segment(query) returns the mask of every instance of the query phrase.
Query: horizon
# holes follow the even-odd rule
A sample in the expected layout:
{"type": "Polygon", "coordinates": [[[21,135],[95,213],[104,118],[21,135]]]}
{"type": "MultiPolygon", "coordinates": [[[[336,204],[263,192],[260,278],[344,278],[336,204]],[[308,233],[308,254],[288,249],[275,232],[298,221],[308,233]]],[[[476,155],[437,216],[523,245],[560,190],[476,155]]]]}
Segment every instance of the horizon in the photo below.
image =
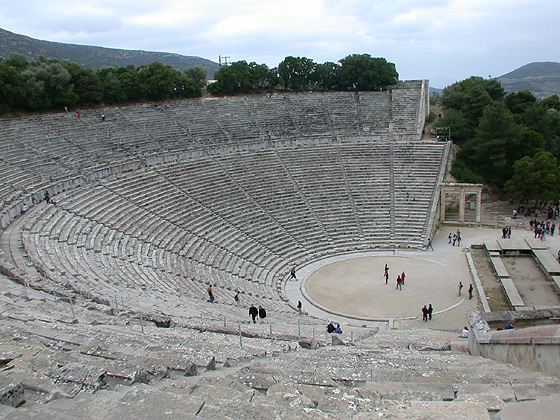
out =
{"type": "Polygon", "coordinates": [[[383,57],[396,65],[400,80],[428,79],[433,86],[442,88],[471,76],[497,77],[533,62],[559,62],[560,56],[555,44],[556,18],[560,12],[560,4],[547,0],[535,5],[518,0],[494,2],[458,0],[403,0],[370,4],[362,0],[314,0],[304,3],[287,0],[262,4],[251,0],[225,1],[206,5],[187,1],[169,0],[164,3],[139,4],[130,0],[100,0],[78,7],[69,0],[57,0],[47,3],[31,0],[21,5],[7,5],[0,10],[0,26],[8,31],[40,40],[117,49],[149,51],[201,57],[217,62],[219,56],[229,56],[229,62],[244,60],[275,67],[287,56],[304,56],[317,62],[336,61],[351,54],[368,53],[374,57],[383,57]],[[531,27],[531,34],[519,29],[531,27]]]}

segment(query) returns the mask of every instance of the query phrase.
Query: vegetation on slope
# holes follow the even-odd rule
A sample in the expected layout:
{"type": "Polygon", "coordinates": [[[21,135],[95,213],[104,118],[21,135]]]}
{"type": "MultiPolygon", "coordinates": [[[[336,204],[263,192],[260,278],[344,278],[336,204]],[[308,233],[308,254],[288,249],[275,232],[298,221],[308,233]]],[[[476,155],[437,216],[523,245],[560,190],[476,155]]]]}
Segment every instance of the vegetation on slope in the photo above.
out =
{"type": "Polygon", "coordinates": [[[560,154],[560,101],[557,94],[539,101],[530,91],[506,94],[498,80],[471,77],[444,88],[443,94],[433,97],[445,108],[445,116],[436,122],[436,127],[450,127],[453,141],[461,146],[451,172],[459,182],[483,182],[516,199],[560,200],[560,171],[558,165],[560,154]]]}

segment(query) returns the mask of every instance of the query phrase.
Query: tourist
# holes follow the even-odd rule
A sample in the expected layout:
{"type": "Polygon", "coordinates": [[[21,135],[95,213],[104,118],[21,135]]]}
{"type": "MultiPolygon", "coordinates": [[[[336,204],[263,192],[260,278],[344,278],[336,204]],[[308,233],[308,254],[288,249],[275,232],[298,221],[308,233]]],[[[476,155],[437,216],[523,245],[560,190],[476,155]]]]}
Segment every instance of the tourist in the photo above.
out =
{"type": "Polygon", "coordinates": [[[296,275],[296,271],[295,267],[291,269],[290,273],[291,275],[291,279],[295,280],[296,282],[297,280],[296,275]]]}
{"type": "Polygon", "coordinates": [[[449,233],[448,240],[448,244],[451,244],[452,243],[453,235],[452,233],[449,233]]]}
{"type": "Polygon", "coordinates": [[[426,305],[424,305],[424,307],[422,309],[423,319],[422,317],[423,321],[427,321],[428,319],[428,309],[426,305]]]}
{"type": "Polygon", "coordinates": [[[239,298],[239,290],[234,297],[234,302],[235,300],[236,304],[239,304],[240,299],[239,298]]]}
{"type": "MultiPolygon", "coordinates": [[[[386,263],[385,265],[384,271],[385,283],[386,284],[388,284],[389,272],[389,267],[386,263]]],[[[559,250],[559,254],[560,256],[560,252],[559,250]]]]}
{"type": "Polygon", "coordinates": [[[433,251],[434,251],[434,249],[432,245],[432,241],[431,238],[428,238],[428,242],[426,248],[427,250],[430,249],[433,251]]]}
{"type": "Polygon", "coordinates": [[[469,331],[468,330],[467,326],[464,326],[464,327],[459,338],[468,338],[469,331]]]}
{"type": "Polygon", "coordinates": [[[298,304],[297,305],[298,311],[301,316],[302,313],[302,305],[301,301],[298,300],[298,304]]]}
{"type": "Polygon", "coordinates": [[[396,280],[396,289],[398,289],[402,291],[402,280],[400,275],[399,275],[396,280]]]}
{"type": "Polygon", "coordinates": [[[209,297],[210,304],[211,303],[215,302],[214,301],[214,297],[212,287],[212,285],[210,285],[207,290],[209,297]]]}
{"type": "Polygon", "coordinates": [[[429,304],[428,309],[428,319],[431,320],[432,318],[433,309],[432,304],[429,304]]]}
{"type": "Polygon", "coordinates": [[[505,328],[506,330],[513,329],[514,329],[516,321],[516,319],[514,318],[512,318],[506,323],[505,328]]]}
{"type": "Polygon", "coordinates": [[[455,246],[457,239],[457,235],[455,234],[453,234],[452,241],[452,246],[455,246]]]}
{"type": "Polygon", "coordinates": [[[402,272],[401,277],[401,282],[403,286],[405,283],[405,272],[402,272]]]}
{"type": "Polygon", "coordinates": [[[28,209],[29,211],[29,206],[28,208],[27,204],[24,203],[21,209],[21,213],[23,214],[27,213],[28,209]]]}
{"type": "Polygon", "coordinates": [[[258,311],[259,317],[262,323],[265,319],[267,315],[265,309],[261,306],[259,304],[259,309],[258,311]]]}
{"type": "Polygon", "coordinates": [[[258,311],[256,307],[252,304],[251,305],[249,309],[249,315],[251,316],[253,323],[256,323],[256,318],[258,314],[258,311]]]}
{"type": "Polygon", "coordinates": [[[471,283],[468,290],[469,296],[469,300],[472,299],[473,293],[473,291],[474,289],[472,284],[471,283]]]}
{"type": "Polygon", "coordinates": [[[457,232],[456,236],[457,242],[457,246],[460,247],[461,240],[462,240],[460,231],[458,229],[457,232]]]}
{"type": "Polygon", "coordinates": [[[461,281],[460,283],[459,281],[458,288],[458,296],[461,296],[463,286],[461,281]]]}
{"type": "Polygon", "coordinates": [[[335,328],[333,322],[332,324],[332,320],[327,326],[327,331],[330,335],[331,334],[335,332],[335,328]]]}
{"type": "Polygon", "coordinates": [[[106,117],[104,113],[102,113],[101,116],[102,122],[105,122],[106,117]]]}
{"type": "Polygon", "coordinates": [[[334,331],[337,334],[342,334],[342,330],[341,329],[340,324],[337,324],[337,325],[334,331]]]}

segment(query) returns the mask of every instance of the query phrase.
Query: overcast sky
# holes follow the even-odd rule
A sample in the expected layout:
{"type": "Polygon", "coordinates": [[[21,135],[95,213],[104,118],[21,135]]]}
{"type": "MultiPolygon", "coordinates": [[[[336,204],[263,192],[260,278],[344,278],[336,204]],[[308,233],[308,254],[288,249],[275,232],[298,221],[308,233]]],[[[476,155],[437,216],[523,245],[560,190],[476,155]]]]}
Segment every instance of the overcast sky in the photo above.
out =
{"type": "Polygon", "coordinates": [[[0,0],[0,27],[13,32],[45,40],[119,48],[171,52],[204,57],[217,62],[219,55],[229,56],[231,61],[246,60],[274,67],[288,55],[309,57],[316,62],[336,61],[352,53],[368,53],[395,63],[401,79],[429,79],[432,87],[443,87],[472,75],[499,76],[533,61],[560,61],[560,1],[556,0],[247,0],[88,0],[0,0]]]}

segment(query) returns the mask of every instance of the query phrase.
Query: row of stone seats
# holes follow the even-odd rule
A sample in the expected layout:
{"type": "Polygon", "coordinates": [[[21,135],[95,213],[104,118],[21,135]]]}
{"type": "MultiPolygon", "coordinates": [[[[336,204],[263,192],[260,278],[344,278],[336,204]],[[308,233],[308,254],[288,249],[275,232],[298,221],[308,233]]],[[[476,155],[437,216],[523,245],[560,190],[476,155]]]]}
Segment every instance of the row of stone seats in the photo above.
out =
{"type": "MultiPolygon", "coordinates": [[[[167,290],[177,290],[178,276],[199,299],[205,299],[205,288],[211,284],[230,302],[236,290],[282,305],[277,286],[292,264],[298,265],[314,258],[334,252],[345,252],[372,247],[390,247],[395,241],[402,246],[422,246],[425,235],[425,221],[429,216],[429,200],[425,200],[404,218],[403,235],[392,234],[389,207],[390,174],[397,171],[389,164],[410,169],[395,181],[395,191],[418,194],[407,188],[408,177],[415,177],[411,160],[420,168],[425,165],[421,162],[439,159],[445,144],[437,143],[420,147],[410,143],[411,157],[402,153],[409,143],[369,142],[370,143],[263,149],[255,152],[240,152],[156,165],[102,180],[57,196],[55,205],[46,205],[40,213],[28,215],[35,221],[25,228],[30,233],[28,253],[33,260],[44,264],[50,272],[67,274],[70,281],[84,277],[96,282],[96,273],[101,272],[99,290],[114,281],[135,289],[144,287],[162,294],[167,290]],[[109,267],[120,275],[115,279],[105,271],[109,267]],[[390,149],[397,150],[391,159],[390,149]]],[[[431,177],[422,175],[422,185],[431,193],[434,189],[438,171],[431,177]]],[[[397,209],[412,202],[409,196],[395,202],[397,209]]],[[[114,295],[119,288],[109,287],[109,292],[114,295]]]]}
{"type": "MultiPolygon", "coordinates": [[[[314,351],[297,347],[297,325],[292,317],[273,325],[273,336],[287,332],[291,337],[268,340],[268,325],[242,324],[241,330],[254,338],[244,337],[241,345],[231,320],[217,328],[207,314],[200,314],[200,321],[158,328],[123,307],[108,314],[91,303],[74,305],[75,316],[70,316],[66,302],[55,304],[49,297],[32,290],[23,300],[23,287],[17,290],[0,277],[3,293],[0,297],[0,311],[4,320],[0,335],[5,366],[1,380],[22,386],[22,404],[19,408],[3,406],[0,414],[11,419],[68,418],[88,418],[93,411],[101,418],[161,418],[230,418],[233,411],[237,417],[320,418],[368,418],[372,416],[390,418],[489,419],[493,418],[514,419],[513,410],[533,418],[551,418],[560,398],[560,379],[453,350],[457,343],[456,333],[426,330],[382,330],[378,332],[344,326],[355,333],[356,343],[337,346],[323,345],[314,351]],[[161,410],[163,400],[166,413],[161,410]]],[[[309,319],[302,329],[304,336],[311,337],[311,328],[322,327],[309,319]]],[[[179,314],[185,304],[168,302],[179,314]]]]}
{"type": "MultiPolygon", "coordinates": [[[[86,110],[81,112],[81,119],[72,114],[51,114],[26,118],[3,120],[0,126],[0,142],[3,152],[0,162],[19,171],[4,171],[0,184],[11,185],[16,190],[50,181],[81,175],[88,171],[107,164],[108,158],[114,162],[122,162],[141,156],[150,156],[164,152],[188,150],[202,146],[231,144],[322,135],[329,136],[386,133],[389,119],[388,92],[333,92],[260,96],[245,98],[199,99],[168,104],[159,109],[150,105],[125,107],[105,110],[105,122],[101,118],[101,110],[86,110]]],[[[395,92],[415,90],[404,83],[395,92]]],[[[407,107],[417,108],[419,104],[407,99],[407,107]]],[[[6,201],[7,189],[0,198],[6,201]]]]}

